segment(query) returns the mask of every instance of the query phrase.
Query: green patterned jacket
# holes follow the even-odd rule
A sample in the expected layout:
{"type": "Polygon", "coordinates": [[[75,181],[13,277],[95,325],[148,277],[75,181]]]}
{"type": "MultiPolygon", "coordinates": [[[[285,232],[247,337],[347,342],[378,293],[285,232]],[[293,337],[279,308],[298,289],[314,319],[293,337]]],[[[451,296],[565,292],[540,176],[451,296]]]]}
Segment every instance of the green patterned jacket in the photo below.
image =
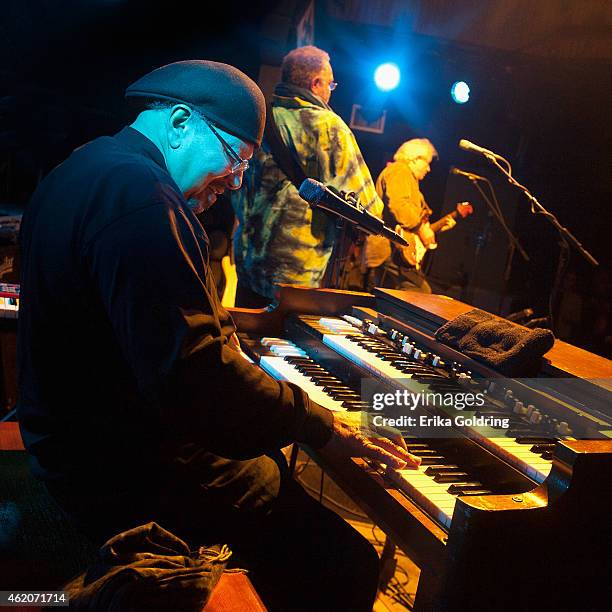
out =
{"type": "MultiPolygon", "coordinates": [[[[239,223],[234,239],[234,249],[239,283],[264,296],[274,299],[276,284],[286,283],[312,287],[319,287],[332,251],[335,232],[335,221],[321,211],[313,211],[299,195],[296,188],[278,167],[265,143],[254,155],[250,168],[245,174],[242,188],[232,194],[232,201],[239,223]]],[[[274,95],[272,111],[282,139],[300,163],[305,175],[343,191],[356,193],[361,203],[374,214],[381,217],[383,205],[376,193],[373,181],[352,132],[343,120],[327,107],[319,106],[300,97],[283,97],[274,95]]]]}

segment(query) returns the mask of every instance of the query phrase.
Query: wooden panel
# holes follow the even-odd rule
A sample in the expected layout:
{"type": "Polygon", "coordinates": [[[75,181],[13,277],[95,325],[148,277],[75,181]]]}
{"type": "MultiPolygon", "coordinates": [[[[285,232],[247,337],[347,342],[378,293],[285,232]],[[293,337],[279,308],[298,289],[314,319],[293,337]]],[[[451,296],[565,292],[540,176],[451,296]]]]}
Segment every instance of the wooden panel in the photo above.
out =
{"type": "Polygon", "coordinates": [[[406,291],[387,289],[378,289],[377,293],[385,294],[403,302],[417,312],[441,325],[450,320],[473,309],[474,307],[444,295],[430,294],[424,294],[412,291],[406,291]]]}
{"type": "Polygon", "coordinates": [[[13,409],[17,401],[18,392],[17,381],[16,346],[17,342],[16,323],[16,319],[4,319],[0,321],[0,378],[0,416],[13,409]]]}
{"type": "Polygon", "coordinates": [[[350,312],[352,305],[367,306],[374,306],[374,299],[371,294],[327,289],[314,289],[306,287],[284,285],[280,285],[279,305],[274,310],[236,308],[228,309],[237,327],[240,332],[257,333],[268,335],[279,335],[283,333],[284,321],[288,314],[295,312],[302,314],[339,315],[350,312]]]}
{"type": "Polygon", "coordinates": [[[17,422],[0,422],[0,451],[23,451],[24,447],[17,422]]]}
{"type": "Polygon", "coordinates": [[[607,32],[612,22],[612,18],[607,3],[600,0],[585,0],[561,3],[557,0],[493,0],[478,2],[466,0],[386,0],[382,3],[369,0],[327,0],[325,5],[328,16],[338,20],[365,23],[404,30],[468,45],[474,45],[506,51],[519,51],[529,56],[553,58],[588,59],[608,59],[612,53],[612,39],[607,32]]]}
{"type": "Polygon", "coordinates": [[[267,609],[259,597],[247,575],[243,573],[224,573],[209,600],[203,609],[203,612],[236,612],[238,609],[241,612],[265,612],[267,609]]]}
{"type": "Polygon", "coordinates": [[[315,451],[307,446],[301,446],[322,468],[383,531],[392,537],[393,541],[420,567],[428,566],[436,572],[440,571],[445,560],[445,548],[447,533],[415,504],[392,484],[385,481],[381,474],[371,469],[363,459],[341,457],[322,450],[315,451]]]}
{"type": "MultiPolygon", "coordinates": [[[[570,376],[586,379],[612,379],[612,361],[556,339],[553,348],[544,355],[541,372],[548,375],[557,376],[570,376]]],[[[377,294],[388,295],[391,299],[404,301],[407,311],[412,310],[433,323],[440,325],[474,308],[474,307],[449,297],[441,295],[429,294],[422,294],[415,292],[377,289],[377,294]]]]}

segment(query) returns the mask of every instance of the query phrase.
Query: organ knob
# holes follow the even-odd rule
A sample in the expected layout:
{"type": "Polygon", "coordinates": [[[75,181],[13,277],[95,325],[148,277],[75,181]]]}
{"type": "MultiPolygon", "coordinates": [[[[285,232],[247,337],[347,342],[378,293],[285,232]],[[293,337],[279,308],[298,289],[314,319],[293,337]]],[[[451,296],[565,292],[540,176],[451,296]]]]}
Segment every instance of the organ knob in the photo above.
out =
{"type": "Polygon", "coordinates": [[[401,343],[403,341],[404,335],[402,333],[395,329],[391,329],[389,333],[389,336],[392,341],[401,343]]]}
{"type": "Polygon", "coordinates": [[[342,315],[342,318],[349,323],[354,326],[358,328],[362,328],[362,321],[359,319],[350,315],[342,315]]]}
{"type": "Polygon", "coordinates": [[[527,407],[525,414],[528,417],[530,417],[532,413],[535,410],[535,406],[533,404],[529,404],[527,407]]]}
{"type": "Polygon", "coordinates": [[[561,435],[569,435],[573,432],[572,431],[567,422],[561,421],[557,426],[557,432],[561,435]]]}
{"type": "Polygon", "coordinates": [[[375,335],[379,334],[381,331],[379,327],[372,320],[368,319],[364,319],[362,323],[362,328],[365,332],[370,334],[375,335]]]}
{"type": "Polygon", "coordinates": [[[543,417],[539,410],[535,409],[531,414],[529,420],[532,424],[537,424],[541,422],[543,417]]]}
{"type": "Polygon", "coordinates": [[[441,365],[441,360],[440,356],[436,355],[431,355],[431,365],[435,367],[437,367],[441,365]]]}
{"type": "Polygon", "coordinates": [[[515,414],[526,414],[527,410],[522,402],[516,399],[513,410],[515,414]]]}
{"type": "Polygon", "coordinates": [[[373,335],[378,335],[382,333],[382,331],[376,324],[372,323],[370,323],[367,328],[367,332],[373,335]]]}
{"type": "Polygon", "coordinates": [[[510,388],[505,391],[504,398],[507,402],[508,401],[514,398],[513,392],[510,388]]]}
{"type": "Polygon", "coordinates": [[[403,346],[402,352],[409,356],[411,355],[414,349],[414,345],[407,343],[403,346]]]}

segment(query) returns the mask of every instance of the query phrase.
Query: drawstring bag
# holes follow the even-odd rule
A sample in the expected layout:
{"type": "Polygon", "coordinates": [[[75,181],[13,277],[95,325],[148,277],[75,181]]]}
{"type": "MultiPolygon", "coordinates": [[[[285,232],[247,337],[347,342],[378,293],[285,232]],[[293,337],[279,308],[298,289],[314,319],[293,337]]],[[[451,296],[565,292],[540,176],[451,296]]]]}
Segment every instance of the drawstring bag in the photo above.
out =
{"type": "Polygon", "coordinates": [[[97,559],[89,569],[65,586],[72,609],[84,611],[103,610],[107,612],[127,612],[145,610],[201,611],[221,576],[232,553],[227,546],[203,548],[191,553],[185,542],[155,523],[151,522],[118,534],[106,542],[97,553],[97,559]]]}

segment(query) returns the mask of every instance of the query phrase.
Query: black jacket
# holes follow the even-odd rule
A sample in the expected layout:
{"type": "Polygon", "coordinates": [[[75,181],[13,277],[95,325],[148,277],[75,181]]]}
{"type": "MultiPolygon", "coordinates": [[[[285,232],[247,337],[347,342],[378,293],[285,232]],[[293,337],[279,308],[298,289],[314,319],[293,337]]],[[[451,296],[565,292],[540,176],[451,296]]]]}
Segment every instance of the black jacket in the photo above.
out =
{"type": "Polygon", "coordinates": [[[220,305],[208,267],[208,239],[167,170],[161,153],[151,141],[130,127],[115,136],[99,138],[76,150],[39,185],[25,213],[21,229],[22,271],[18,342],[19,392],[18,416],[25,444],[32,456],[34,471],[40,478],[79,483],[84,477],[99,482],[134,479],[164,461],[164,448],[174,440],[191,439],[205,449],[229,458],[245,458],[267,453],[296,439],[320,447],[330,437],[332,418],[330,412],[310,401],[304,392],[292,384],[276,382],[230,347],[228,339],[235,329],[230,316],[220,305]]]}

